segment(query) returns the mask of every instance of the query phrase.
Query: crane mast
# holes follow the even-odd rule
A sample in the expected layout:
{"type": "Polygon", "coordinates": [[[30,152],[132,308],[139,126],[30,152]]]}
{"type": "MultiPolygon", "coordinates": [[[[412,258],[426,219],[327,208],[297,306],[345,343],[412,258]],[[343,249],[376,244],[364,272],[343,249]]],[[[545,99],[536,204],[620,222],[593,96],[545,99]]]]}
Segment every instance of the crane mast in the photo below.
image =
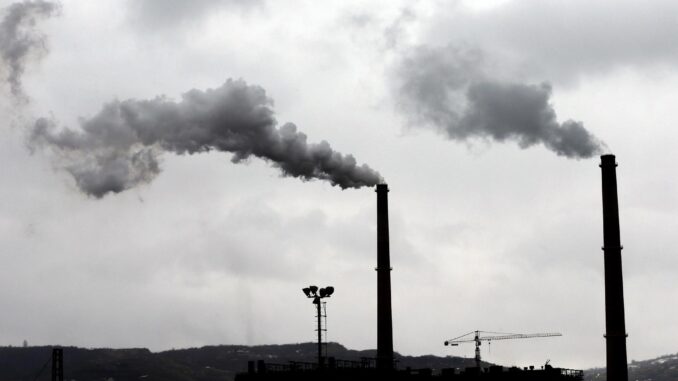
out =
{"type": "Polygon", "coordinates": [[[476,330],[449,340],[445,341],[443,345],[457,346],[461,343],[468,343],[472,342],[475,343],[475,359],[476,367],[481,368],[481,359],[480,348],[482,341],[490,342],[496,340],[521,339],[532,338],[549,337],[562,336],[562,333],[540,333],[524,334],[502,333],[480,331],[476,330]],[[493,334],[491,335],[483,335],[485,334],[493,334]],[[474,338],[470,338],[472,334],[474,338]]]}

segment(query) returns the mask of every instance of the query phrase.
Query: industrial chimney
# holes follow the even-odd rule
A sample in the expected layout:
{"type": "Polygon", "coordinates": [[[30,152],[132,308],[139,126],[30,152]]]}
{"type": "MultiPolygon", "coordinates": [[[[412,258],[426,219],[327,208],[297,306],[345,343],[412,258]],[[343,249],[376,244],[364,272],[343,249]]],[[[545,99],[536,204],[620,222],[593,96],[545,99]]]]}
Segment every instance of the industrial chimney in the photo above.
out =
{"type": "Polygon", "coordinates": [[[390,271],[392,270],[390,266],[389,234],[388,217],[388,188],[387,184],[376,184],[377,202],[377,283],[378,324],[377,331],[377,369],[389,370],[393,368],[393,348],[392,325],[391,290],[390,271]]]}
{"type": "Polygon", "coordinates": [[[606,316],[606,335],[607,381],[628,381],[625,320],[623,292],[623,284],[620,235],[618,205],[615,155],[601,155],[603,213],[604,243],[605,298],[606,316]]]}

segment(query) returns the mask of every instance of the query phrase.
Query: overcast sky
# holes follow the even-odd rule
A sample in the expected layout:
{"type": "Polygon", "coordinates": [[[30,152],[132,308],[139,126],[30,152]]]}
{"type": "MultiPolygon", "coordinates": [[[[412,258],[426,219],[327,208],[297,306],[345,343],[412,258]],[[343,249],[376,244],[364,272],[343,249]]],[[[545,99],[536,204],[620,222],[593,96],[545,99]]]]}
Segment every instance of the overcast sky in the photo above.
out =
{"type": "Polygon", "coordinates": [[[268,344],[313,341],[314,307],[300,289],[311,284],[336,287],[328,306],[328,338],[354,349],[376,348],[376,196],[371,186],[375,170],[389,185],[394,347],[401,354],[473,356],[473,346],[443,347],[444,340],[475,330],[522,333],[561,332],[563,337],[495,342],[482,350],[486,361],[523,366],[551,361],[556,366],[583,368],[605,364],[602,223],[599,153],[617,154],[629,359],[641,360],[677,351],[678,191],[675,106],[678,102],[678,3],[672,0],[634,1],[322,1],[159,0],[34,2],[18,5],[2,0],[0,115],[0,345],[55,344],[94,347],[147,347],[153,350],[220,344],[268,344]],[[229,123],[200,114],[228,108],[231,99],[245,99],[259,130],[251,134],[239,124],[218,136],[210,135],[229,123]],[[261,146],[261,136],[289,143],[278,151],[261,146]],[[328,173],[340,168],[341,179],[361,180],[346,189],[328,173]],[[307,156],[347,160],[308,165],[307,156]],[[181,145],[186,134],[202,143],[199,147],[181,145]]]}

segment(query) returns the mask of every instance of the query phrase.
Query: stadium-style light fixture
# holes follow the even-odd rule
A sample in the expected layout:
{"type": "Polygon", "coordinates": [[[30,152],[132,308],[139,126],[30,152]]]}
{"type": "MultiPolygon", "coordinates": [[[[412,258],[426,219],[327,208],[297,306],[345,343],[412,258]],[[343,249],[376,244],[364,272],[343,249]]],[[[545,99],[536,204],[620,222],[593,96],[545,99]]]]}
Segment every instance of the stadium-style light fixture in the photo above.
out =
{"type": "Polygon", "coordinates": [[[302,289],[302,290],[307,297],[313,299],[312,303],[316,305],[317,315],[318,348],[318,366],[321,367],[323,366],[322,346],[322,322],[321,299],[329,297],[334,293],[334,288],[331,286],[326,286],[328,287],[317,289],[319,288],[313,285],[302,289]]]}

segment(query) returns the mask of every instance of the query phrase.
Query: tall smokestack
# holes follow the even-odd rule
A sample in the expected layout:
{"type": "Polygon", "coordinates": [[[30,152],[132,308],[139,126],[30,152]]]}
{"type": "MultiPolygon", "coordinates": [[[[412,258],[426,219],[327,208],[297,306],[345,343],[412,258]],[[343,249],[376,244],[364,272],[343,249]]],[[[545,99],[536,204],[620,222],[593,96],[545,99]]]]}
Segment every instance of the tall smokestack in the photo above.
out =
{"type": "Polygon", "coordinates": [[[601,155],[603,214],[604,242],[605,297],[606,309],[606,335],[607,381],[628,381],[625,320],[623,293],[623,281],[621,255],[621,250],[618,205],[615,155],[601,155]]]}
{"type": "Polygon", "coordinates": [[[392,369],[393,365],[392,309],[391,304],[390,258],[389,241],[388,210],[388,188],[387,184],[376,184],[377,202],[377,266],[376,270],[378,276],[377,280],[378,284],[377,297],[378,308],[377,347],[377,368],[387,370],[392,369]]]}

